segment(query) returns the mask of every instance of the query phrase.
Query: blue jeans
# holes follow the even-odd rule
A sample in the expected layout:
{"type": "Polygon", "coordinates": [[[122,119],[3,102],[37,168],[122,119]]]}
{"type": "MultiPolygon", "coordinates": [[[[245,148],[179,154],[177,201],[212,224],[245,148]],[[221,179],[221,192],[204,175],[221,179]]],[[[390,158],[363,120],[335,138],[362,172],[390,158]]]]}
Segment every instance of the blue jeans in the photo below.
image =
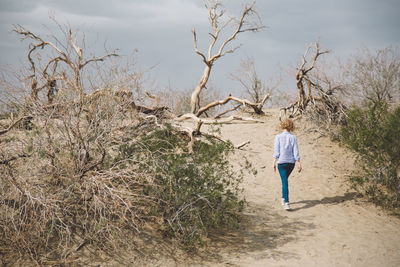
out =
{"type": "Polygon", "coordinates": [[[278,164],[278,168],[282,183],[282,198],[284,198],[286,203],[289,203],[289,196],[288,179],[290,175],[294,168],[295,164],[293,163],[280,163],[282,164],[278,164]]]}

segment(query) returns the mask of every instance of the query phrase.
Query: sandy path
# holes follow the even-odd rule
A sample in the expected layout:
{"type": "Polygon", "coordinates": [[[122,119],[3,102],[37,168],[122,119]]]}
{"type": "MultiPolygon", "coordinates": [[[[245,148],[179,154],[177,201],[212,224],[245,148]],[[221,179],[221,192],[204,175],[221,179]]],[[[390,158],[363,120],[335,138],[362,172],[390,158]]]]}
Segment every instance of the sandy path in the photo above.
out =
{"type": "Polygon", "coordinates": [[[362,201],[344,182],[346,174],[351,170],[353,163],[351,156],[338,146],[316,132],[300,127],[295,133],[298,137],[303,169],[302,173],[293,172],[289,181],[291,206],[292,212],[285,211],[280,204],[281,188],[279,174],[273,172],[271,167],[274,136],[279,132],[276,112],[270,111],[265,124],[238,124],[224,125],[222,129],[223,137],[232,140],[235,145],[247,140],[252,142],[242,151],[257,169],[259,174],[255,177],[247,177],[244,182],[245,194],[249,205],[245,212],[245,219],[240,230],[219,238],[214,238],[208,258],[194,265],[209,266],[400,266],[400,220],[381,211],[370,204],[362,201]]]}

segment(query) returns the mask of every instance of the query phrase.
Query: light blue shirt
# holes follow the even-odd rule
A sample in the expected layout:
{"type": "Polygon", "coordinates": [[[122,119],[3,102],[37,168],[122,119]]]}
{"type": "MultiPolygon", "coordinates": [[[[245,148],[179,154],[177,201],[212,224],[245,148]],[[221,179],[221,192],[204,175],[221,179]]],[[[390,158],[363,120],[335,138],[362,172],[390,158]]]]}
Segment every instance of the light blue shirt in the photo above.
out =
{"type": "Polygon", "coordinates": [[[279,160],[277,162],[278,164],[285,163],[295,163],[295,161],[299,161],[300,159],[298,145],[296,136],[288,132],[285,131],[280,134],[279,134],[275,137],[274,146],[274,153],[273,157],[279,160]]]}

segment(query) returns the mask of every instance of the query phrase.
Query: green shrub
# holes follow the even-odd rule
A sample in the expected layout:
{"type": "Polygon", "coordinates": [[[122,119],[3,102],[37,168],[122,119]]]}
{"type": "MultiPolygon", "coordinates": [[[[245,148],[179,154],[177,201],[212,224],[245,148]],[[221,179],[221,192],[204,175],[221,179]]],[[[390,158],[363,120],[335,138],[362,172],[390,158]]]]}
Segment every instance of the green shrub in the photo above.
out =
{"type": "Polygon", "coordinates": [[[248,166],[235,171],[227,158],[234,148],[230,142],[222,142],[214,138],[207,138],[203,141],[196,141],[193,148],[194,153],[189,154],[187,149],[188,139],[168,125],[165,129],[156,130],[142,137],[138,141],[127,144],[121,145],[119,153],[115,160],[119,162],[133,161],[139,173],[146,173],[150,178],[145,193],[158,201],[152,210],[152,214],[161,218],[166,234],[181,239],[188,248],[193,248],[209,231],[238,226],[240,212],[243,208],[245,201],[240,198],[240,183],[243,177],[243,171],[252,167],[248,166]]]}
{"type": "Polygon", "coordinates": [[[364,108],[355,108],[349,111],[347,125],[342,128],[341,133],[344,143],[358,154],[358,162],[361,170],[357,175],[353,175],[350,180],[355,187],[360,189],[377,204],[390,209],[398,209],[400,206],[400,179],[398,175],[400,168],[400,106],[391,111],[385,102],[379,102],[377,103],[370,103],[364,108]]]}

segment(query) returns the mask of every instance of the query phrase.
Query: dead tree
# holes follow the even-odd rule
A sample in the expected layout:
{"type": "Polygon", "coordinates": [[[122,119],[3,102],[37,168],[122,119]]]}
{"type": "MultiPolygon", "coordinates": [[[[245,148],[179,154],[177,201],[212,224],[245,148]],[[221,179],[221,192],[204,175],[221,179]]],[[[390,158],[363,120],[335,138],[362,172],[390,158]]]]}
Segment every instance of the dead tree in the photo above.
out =
{"type": "MultiPolygon", "coordinates": [[[[77,33],[68,27],[64,27],[57,24],[65,38],[62,43],[55,35],[51,35],[54,41],[45,40],[20,25],[15,26],[15,32],[21,35],[23,39],[30,39],[32,42],[28,54],[28,58],[30,65],[31,77],[31,99],[37,104],[39,93],[46,88],[47,103],[45,107],[52,110],[62,110],[64,108],[60,101],[55,101],[56,96],[59,91],[63,91],[64,95],[71,95],[71,92],[66,93],[65,91],[72,91],[74,94],[69,104],[73,104],[77,107],[76,111],[86,113],[86,116],[90,122],[92,114],[96,114],[97,102],[99,98],[106,96],[115,98],[122,103],[128,103],[135,110],[140,113],[147,114],[152,114],[161,117],[168,108],[164,106],[158,108],[158,100],[156,100],[155,107],[148,108],[144,106],[138,105],[134,102],[132,92],[123,89],[113,90],[103,86],[95,91],[90,93],[85,89],[85,85],[82,81],[83,70],[91,64],[103,61],[110,58],[119,56],[115,53],[108,53],[101,57],[85,57],[85,52],[80,46],[85,47],[84,41],[78,42],[77,33]],[[44,49],[49,48],[46,55],[39,55],[37,52],[38,48],[44,49]],[[45,64],[41,64],[39,57],[46,59],[45,64]],[[58,81],[63,84],[58,87],[57,82],[58,81]]],[[[154,96],[148,94],[149,98],[154,96]]],[[[102,71],[98,70],[99,74],[102,71]]]]}
{"type": "Polygon", "coordinates": [[[298,91],[298,97],[297,101],[288,106],[281,109],[281,113],[284,112],[285,116],[289,111],[289,118],[300,114],[304,112],[310,102],[314,100],[312,92],[312,87],[311,80],[309,75],[311,70],[313,70],[317,61],[318,57],[329,52],[328,50],[321,51],[317,41],[315,44],[315,52],[311,59],[311,64],[307,65],[307,58],[310,51],[312,45],[307,46],[306,50],[302,58],[302,62],[296,74],[296,84],[298,91]],[[307,96],[306,89],[308,87],[308,94],[307,96]]]}
{"type": "Polygon", "coordinates": [[[30,64],[31,76],[31,97],[34,102],[38,102],[38,96],[41,90],[47,87],[47,92],[48,104],[52,104],[57,91],[57,80],[62,80],[72,88],[81,99],[84,95],[84,86],[81,81],[82,70],[89,64],[96,62],[103,61],[108,58],[118,56],[116,53],[109,53],[101,57],[92,57],[86,58],[83,49],[78,46],[76,32],[69,28],[58,25],[68,41],[63,45],[58,45],[59,42],[56,36],[52,35],[53,41],[45,40],[20,25],[15,25],[14,31],[20,35],[22,40],[27,39],[31,40],[30,48],[27,56],[30,64]],[[50,52],[54,53],[53,56],[46,56],[47,64],[41,65],[39,61],[37,52],[38,48],[42,49],[49,48],[50,52]],[[62,62],[66,67],[60,67],[62,62]],[[40,80],[44,81],[39,84],[40,80]]]}
{"type": "Polygon", "coordinates": [[[278,86],[280,82],[280,78],[273,82],[273,79],[270,80],[268,85],[263,81],[261,79],[258,74],[255,66],[255,62],[253,58],[247,58],[246,60],[242,60],[239,69],[235,73],[231,73],[230,76],[231,79],[237,81],[243,88],[245,92],[246,97],[249,97],[253,103],[251,106],[250,101],[245,100],[248,104],[253,109],[256,114],[263,114],[262,108],[268,98],[269,99],[273,92],[278,86]]]}
{"type": "Polygon", "coordinates": [[[255,1],[250,5],[243,8],[240,19],[230,18],[225,21],[220,21],[225,18],[225,10],[219,1],[210,0],[207,4],[210,25],[212,30],[209,34],[211,37],[211,42],[209,45],[207,54],[200,51],[197,46],[197,39],[196,30],[193,28],[194,48],[195,52],[201,57],[205,65],[204,72],[198,84],[191,95],[191,113],[195,114],[196,108],[200,108],[200,101],[199,96],[201,92],[206,86],[214,63],[218,59],[229,53],[232,53],[241,46],[237,46],[228,50],[226,48],[237,36],[239,34],[245,32],[256,32],[264,28],[255,9],[255,1]],[[229,26],[234,28],[232,34],[225,40],[222,43],[219,47],[217,52],[213,55],[213,51],[222,31],[229,26]]]}
{"type": "Polygon", "coordinates": [[[346,113],[347,107],[337,96],[336,92],[344,90],[344,86],[340,84],[336,85],[330,81],[326,74],[319,70],[315,73],[310,72],[315,69],[317,60],[322,54],[328,53],[328,50],[321,51],[318,43],[315,43],[315,53],[311,58],[312,62],[307,67],[307,56],[312,46],[308,46],[302,60],[302,63],[296,74],[296,83],[299,93],[297,101],[288,106],[281,109],[280,119],[283,115],[286,116],[292,117],[306,113],[307,111],[307,117],[310,118],[319,124],[324,125],[328,131],[333,124],[338,125],[343,124],[346,117],[346,113]]]}
{"type": "Polygon", "coordinates": [[[239,18],[240,19],[232,18],[225,19],[225,10],[219,0],[209,0],[206,6],[208,9],[208,16],[210,24],[212,30],[209,34],[211,38],[207,53],[202,53],[197,46],[197,37],[195,29],[193,29],[194,47],[195,52],[201,57],[205,65],[203,74],[198,84],[191,95],[190,109],[190,113],[184,114],[176,118],[175,121],[182,121],[188,119],[192,120],[197,123],[193,129],[185,129],[192,141],[189,146],[193,145],[194,136],[200,134],[200,128],[203,123],[229,123],[234,120],[240,120],[256,122],[262,122],[249,118],[245,118],[238,116],[231,116],[227,118],[219,118],[224,114],[237,109],[241,106],[253,108],[256,113],[262,114],[262,107],[270,95],[266,94],[260,102],[255,103],[245,99],[241,99],[230,95],[223,100],[215,101],[206,105],[201,108],[200,101],[200,94],[207,84],[214,62],[227,54],[235,52],[240,46],[240,45],[227,50],[227,46],[236,38],[238,34],[245,32],[256,32],[266,27],[262,23],[255,9],[255,1],[250,5],[244,7],[239,18]],[[230,101],[239,103],[235,108],[225,111],[217,116],[213,119],[200,119],[199,117],[212,107],[224,105],[230,101]],[[215,54],[213,50],[219,40],[221,32],[229,27],[234,28],[232,32],[226,39],[222,41],[215,54]]]}
{"type": "Polygon", "coordinates": [[[379,49],[375,51],[371,51],[366,48],[363,49],[356,54],[350,57],[347,63],[341,67],[341,72],[345,74],[342,78],[345,82],[349,92],[349,98],[356,103],[360,103],[367,101],[372,103],[385,102],[392,105],[400,102],[400,91],[399,87],[400,81],[400,51],[395,47],[390,46],[383,49],[379,49]]]}

